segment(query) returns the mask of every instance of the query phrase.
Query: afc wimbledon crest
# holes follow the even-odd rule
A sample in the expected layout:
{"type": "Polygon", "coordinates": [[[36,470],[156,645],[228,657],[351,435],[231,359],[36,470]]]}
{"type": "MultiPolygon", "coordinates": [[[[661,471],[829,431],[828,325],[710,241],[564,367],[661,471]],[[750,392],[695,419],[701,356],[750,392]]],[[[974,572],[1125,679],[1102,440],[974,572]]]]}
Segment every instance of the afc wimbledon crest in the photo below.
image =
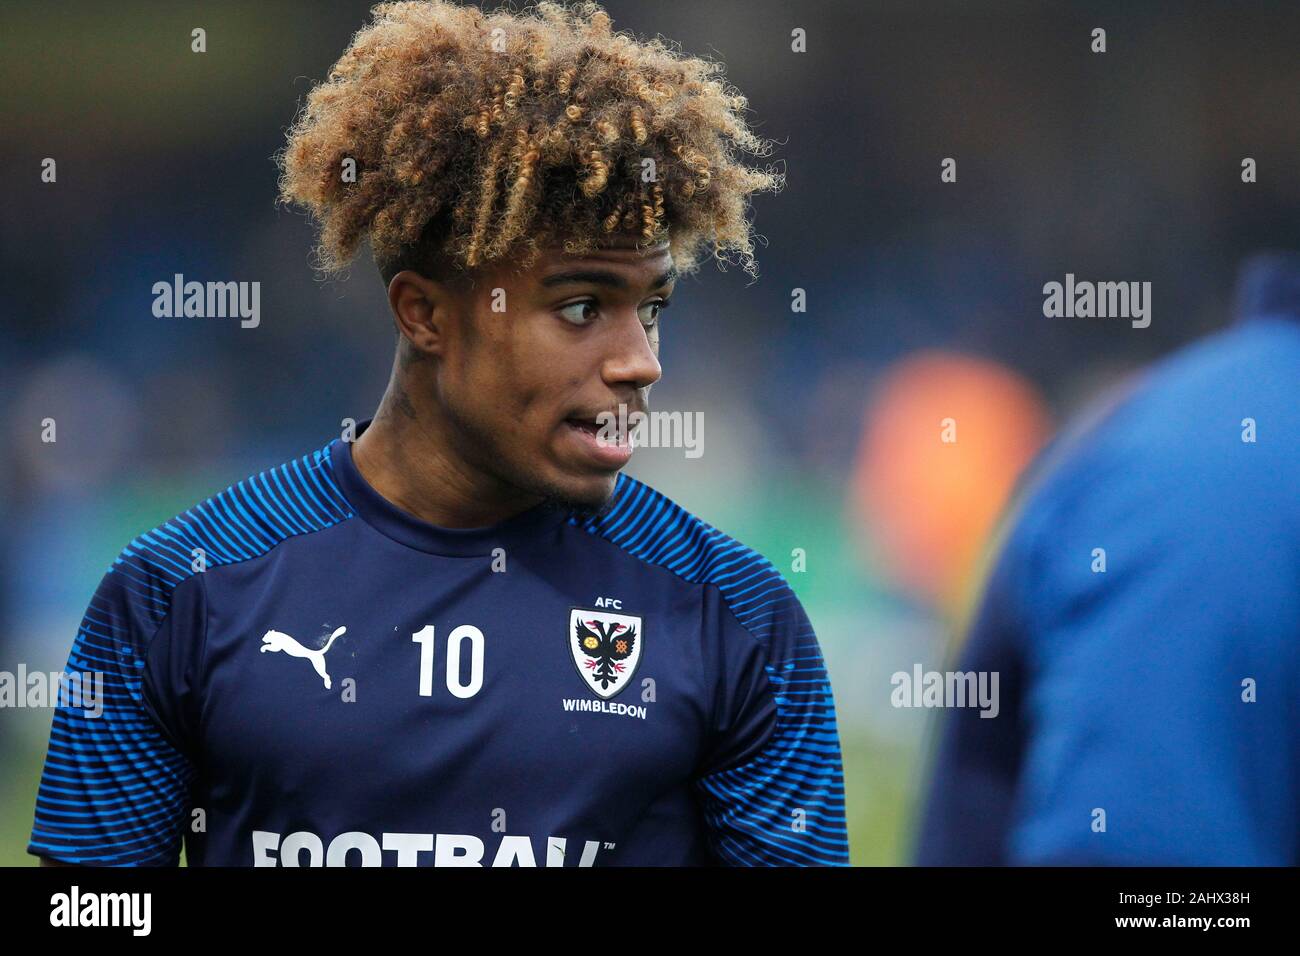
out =
{"type": "Polygon", "coordinates": [[[631,680],[641,656],[641,618],[597,610],[574,608],[571,612],[569,645],[578,671],[591,689],[602,698],[608,699],[620,692],[631,680]]]}

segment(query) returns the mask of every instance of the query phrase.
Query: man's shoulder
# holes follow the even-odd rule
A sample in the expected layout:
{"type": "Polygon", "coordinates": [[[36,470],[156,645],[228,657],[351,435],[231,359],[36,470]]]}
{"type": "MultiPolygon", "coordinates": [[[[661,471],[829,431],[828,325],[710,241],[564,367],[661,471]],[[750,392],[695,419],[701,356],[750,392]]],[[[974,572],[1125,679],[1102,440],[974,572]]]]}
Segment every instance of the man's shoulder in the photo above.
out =
{"type": "Polygon", "coordinates": [[[1300,356],[1300,329],[1278,322],[1250,322],[1229,328],[1162,360],[1062,436],[1036,465],[1025,498],[1027,511],[1050,516],[1052,522],[1120,509],[1117,518],[1150,520],[1191,510],[1206,515],[1246,509],[1295,515],[1295,502],[1277,477],[1293,469],[1300,457],[1292,437],[1300,426],[1300,382],[1294,375],[1294,363],[1300,356]]]}
{"type": "Polygon", "coordinates": [[[761,639],[781,616],[804,614],[786,579],[766,557],[708,523],[648,484],[622,473],[609,505],[598,515],[571,519],[571,523],[609,542],[633,559],[662,569],[688,584],[704,588],[714,587],[740,623],[761,639]]]}
{"type": "Polygon", "coordinates": [[[1237,325],[1180,351],[1151,368],[1105,410],[1063,435],[1038,462],[1010,522],[988,590],[995,601],[1071,614],[1111,597],[1117,608],[1140,589],[1117,587],[1118,580],[1140,581],[1145,606],[1153,606],[1162,584],[1174,589],[1164,596],[1166,621],[1183,612],[1203,614],[1208,599],[1239,593],[1268,594],[1273,607],[1290,606],[1296,599],[1294,568],[1295,541],[1300,540],[1300,504],[1282,476],[1293,473],[1299,457],[1293,437],[1300,425],[1299,383],[1281,370],[1300,353],[1300,336],[1294,328],[1272,322],[1237,325]]]}
{"type": "Polygon", "coordinates": [[[156,608],[151,617],[164,613],[171,593],[188,579],[209,569],[258,558],[288,539],[332,527],[353,515],[338,485],[332,468],[331,443],[243,478],[133,538],[116,556],[100,587],[124,593],[143,608],[156,608]]]}

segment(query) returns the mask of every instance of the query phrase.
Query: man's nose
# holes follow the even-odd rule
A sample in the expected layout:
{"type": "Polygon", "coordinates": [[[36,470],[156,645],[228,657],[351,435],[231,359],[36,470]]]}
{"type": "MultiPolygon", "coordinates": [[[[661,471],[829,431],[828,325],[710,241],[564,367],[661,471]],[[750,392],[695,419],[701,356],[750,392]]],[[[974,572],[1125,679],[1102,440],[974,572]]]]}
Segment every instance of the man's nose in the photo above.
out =
{"type": "Polygon", "coordinates": [[[610,351],[604,363],[602,372],[606,384],[613,388],[630,384],[638,390],[651,386],[662,377],[662,369],[648,333],[634,310],[629,318],[621,316],[617,322],[612,324],[610,351]]]}

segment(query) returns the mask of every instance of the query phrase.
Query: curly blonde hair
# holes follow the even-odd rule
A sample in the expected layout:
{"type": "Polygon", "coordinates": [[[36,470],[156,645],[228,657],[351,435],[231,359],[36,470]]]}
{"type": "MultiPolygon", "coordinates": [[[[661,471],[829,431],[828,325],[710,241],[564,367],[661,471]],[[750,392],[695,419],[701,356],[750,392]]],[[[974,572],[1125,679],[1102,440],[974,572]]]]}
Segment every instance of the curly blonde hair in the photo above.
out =
{"type": "Polygon", "coordinates": [[[725,81],[721,63],[685,56],[658,39],[644,41],[612,29],[611,17],[595,3],[541,3],[518,12],[488,12],[439,0],[380,3],[328,75],[309,95],[279,155],[281,201],[304,206],[319,222],[318,264],[327,273],[344,271],[366,238],[386,280],[404,267],[427,274],[451,268],[461,273],[509,255],[530,266],[545,245],[560,244],[569,253],[583,255],[612,233],[631,234],[647,246],[667,241],[679,272],[695,272],[704,246],[722,267],[734,253],[748,274],[758,276],[747,212],[750,193],[780,190],[784,173],[747,167],[740,155],[769,156],[772,143],[753,134],[742,117],[747,100],[725,81]],[[355,162],[355,177],[342,175],[349,158],[355,162]]]}

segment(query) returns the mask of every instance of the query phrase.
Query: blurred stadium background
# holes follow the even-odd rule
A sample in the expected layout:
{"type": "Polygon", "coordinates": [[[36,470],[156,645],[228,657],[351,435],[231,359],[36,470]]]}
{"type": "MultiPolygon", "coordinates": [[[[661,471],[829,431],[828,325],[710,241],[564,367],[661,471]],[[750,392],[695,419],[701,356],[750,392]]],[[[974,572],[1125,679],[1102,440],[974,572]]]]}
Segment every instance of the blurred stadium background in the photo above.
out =
{"type": "MultiPolygon", "coordinates": [[[[834,685],[845,755],[854,863],[905,863],[935,712],[890,707],[891,673],[943,666],[977,587],[991,532],[1021,469],[1063,421],[1134,369],[1225,322],[1235,265],[1253,249],[1295,246],[1300,210],[1300,7],[1293,3],[1059,3],[635,2],[610,0],[616,27],[674,38],[689,52],[720,57],[789,168],[788,189],[756,201],[761,281],[711,267],[684,282],[665,326],[664,377],[654,407],[704,412],[704,456],[644,448],[630,470],[773,560],[788,576],[818,629],[834,685]],[[1153,282],[1153,324],[1139,331],[1123,320],[1044,319],[1041,286],[1070,272],[1082,278],[1153,282]],[[1089,53],[1089,30],[1107,29],[1109,53],[1089,53]],[[939,445],[939,421],[958,421],[958,444],[939,445]],[[939,183],[942,158],[958,159],[958,183],[939,183]],[[790,53],[790,30],[807,29],[808,53],[790,53]],[[1260,181],[1242,184],[1240,161],[1255,158],[1260,181]],[[791,289],[807,290],[808,312],[791,312],[791,289]],[[806,553],[806,571],[791,570],[795,548],[806,553]]],[[[0,670],[59,670],[95,583],[127,540],[240,477],[325,443],[345,417],[368,418],[386,381],[393,343],[383,290],[367,258],[346,282],[319,283],[310,270],[305,219],[275,207],[275,153],[299,101],[367,17],[366,2],[305,3],[6,3],[0,42],[6,208],[0,233],[0,389],[6,455],[0,473],[0,670]],[[154,319],[150,287],[172,277],[261,282],[261,327],[243,330],[235,319],[154,319]],[[58,160],[58,184],[39,182],[42,158],[58,160]],[[39,422],[56,418],[59,442],[41,444],[39,422]],[[192,28],[207,30],[207,54],[190,53],[192,28]]],[[[22,865],[50,712],[0,710],[0,865],[22,865]]]]}

